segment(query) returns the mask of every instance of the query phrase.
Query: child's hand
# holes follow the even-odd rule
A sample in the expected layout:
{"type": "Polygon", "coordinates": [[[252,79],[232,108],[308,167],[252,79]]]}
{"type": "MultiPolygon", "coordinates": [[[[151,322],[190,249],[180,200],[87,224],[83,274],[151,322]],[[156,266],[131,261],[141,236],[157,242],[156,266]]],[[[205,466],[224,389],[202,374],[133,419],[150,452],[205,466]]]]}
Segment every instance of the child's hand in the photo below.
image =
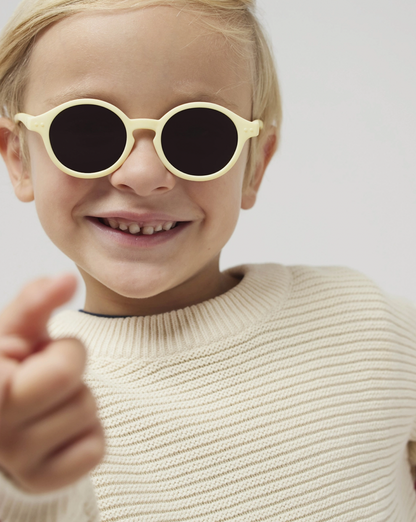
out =
{"type": "Polygon", "coordinates": [[[0,468],[15,481],[20,488],[31,493],[44,493],[70,485],[86,474],[103,459],[105,446],[103,430],[96,414],[97,410],[94,397],[83,382],[82,377],[86,361],[85,347],[77,339],[64,339],[53,342],[47,335],[46,324],[53,310],[70,299],[76,288],[76,279],[71,274],[52,279],[40,279],[28,284],[18,296],[0,315],[0,468]]]}

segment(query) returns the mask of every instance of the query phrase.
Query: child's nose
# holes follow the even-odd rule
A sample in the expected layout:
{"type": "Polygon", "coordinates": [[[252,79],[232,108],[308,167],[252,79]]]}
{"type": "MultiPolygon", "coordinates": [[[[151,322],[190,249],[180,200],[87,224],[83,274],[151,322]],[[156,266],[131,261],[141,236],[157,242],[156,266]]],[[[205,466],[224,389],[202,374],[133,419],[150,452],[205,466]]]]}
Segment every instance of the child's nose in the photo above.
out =
{"type": "Polygon", "coordinates": [[[134,133],[135,141],[132,151],[124,163],[114,173],[110,175],[110,181],[113,186],[121,190],[128,190],[133,191],[142,196],[147,196],[158,193],[166,192],[172,189],[177,181],[177,177],[167,170],[157,154],[153,142],[154,132],[146,130],[139,130],[134,133]]]}

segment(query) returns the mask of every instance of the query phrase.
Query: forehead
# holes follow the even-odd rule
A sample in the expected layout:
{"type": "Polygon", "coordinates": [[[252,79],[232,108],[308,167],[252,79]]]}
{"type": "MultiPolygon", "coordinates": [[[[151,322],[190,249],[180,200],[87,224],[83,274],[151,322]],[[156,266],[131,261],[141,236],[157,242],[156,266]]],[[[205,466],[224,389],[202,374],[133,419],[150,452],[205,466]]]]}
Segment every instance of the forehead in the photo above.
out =
{"type": "Polygon", "coordinates": [[[178,103],[197,97],[226,105],[233,109],[251,104],[251,73],[248,61],[237,54],[222,33],[209,29],[194,13],[160,6],[129,11],[95,12],[73,15],[48,28],[38,37],[29,65],[29,80],[25,103],[33,111],[47,110],[59,102],[78,97],[102,97],[113,103],[126,104],[134,99],[143,110],[144,100],[149,107],[163,99],[168,103],[174,102],[173,98],[178,98],[178,103]]]}

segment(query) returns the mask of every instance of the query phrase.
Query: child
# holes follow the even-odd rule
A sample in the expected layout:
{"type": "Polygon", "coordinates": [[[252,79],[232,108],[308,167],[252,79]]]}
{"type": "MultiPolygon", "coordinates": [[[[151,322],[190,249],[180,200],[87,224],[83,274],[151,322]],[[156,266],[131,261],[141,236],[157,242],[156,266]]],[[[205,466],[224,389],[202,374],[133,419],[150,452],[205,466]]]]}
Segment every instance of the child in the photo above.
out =
{"type": "Polygon", "coordinates": [[[286,267],[274,264],[244,265],[220,272],[218,259],[236,224],[240,208],[252,208],[265,171],[277,147],[281,117],[278,86],[271,56],[250,0],[24,0],[0,41],[0,106],[5,109],[0,124],[0,148],[18,199],[35,202],[39,218],[50,239],[75,263],[86,284],[86,299],[83,311],[65,311],[50,319],[52,311],[72,297],[76,282],[71,275],[31,282],[0,316],[0,518],[1,522],[124,521],[362,521],[416,521],[416,502],[410,466],[416,462],[416,315],[413,307],[385,296],[370,280],[352,270],[337,268],[286,267]]]}

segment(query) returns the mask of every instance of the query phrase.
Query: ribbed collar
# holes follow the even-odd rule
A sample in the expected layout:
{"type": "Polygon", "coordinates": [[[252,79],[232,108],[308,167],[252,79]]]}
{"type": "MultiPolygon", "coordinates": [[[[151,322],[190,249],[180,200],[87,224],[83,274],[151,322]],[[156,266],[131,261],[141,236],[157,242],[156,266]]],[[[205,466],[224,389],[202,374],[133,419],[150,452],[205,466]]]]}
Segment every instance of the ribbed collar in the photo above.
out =
{"type": "Polygon", "coordinates": [[[53,338],[64,337],[76,337],[83,342],[92,357],[130,358],[154,358],[168,355],[194,347],[206,345],[237,333],[264,319],[269,313],[278,311],[286,301],[291,287],[292,277],[290,269],[281,265],[269,264],[249,264],[231,268],[224,272],[241,279],[235,287],[220,296],[186,308],[158,315],[125,317],[105,317],[88,314],[78,311],[64,311],[52,317],[48,325],[50,334],[53,338]]]}

